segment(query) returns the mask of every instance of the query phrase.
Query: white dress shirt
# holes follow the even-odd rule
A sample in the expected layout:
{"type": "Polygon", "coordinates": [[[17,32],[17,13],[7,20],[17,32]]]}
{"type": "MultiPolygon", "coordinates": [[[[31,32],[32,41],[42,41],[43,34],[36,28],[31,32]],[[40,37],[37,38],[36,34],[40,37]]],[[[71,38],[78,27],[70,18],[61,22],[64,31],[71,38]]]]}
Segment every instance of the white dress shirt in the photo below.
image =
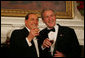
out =
{"type": "MultiPolygon", "coordinates": [[[[55,28],[55,32],[51,31],[48,33],[48,36],[49,40],[53,40],[54,41],[52,45],[51,46],[51,50],[50,48],[51,55],[53,55],[54,47],[55,47],[55,43],[57,39],[58,29],[59,28],[58,25],[55,25],[54,28],[55,28]]],[[[43,51],[45,48],[41,47],[43,51]]],[[[47,29],[49,29],[48,27],[47,29]]]]}
{"type": "MultiPolygon", "coordinates": [[[[36,37],[35,36],[33,40],[37,53],[38,58],[39,56],[39,52],[38,45],[36,37]]],[[[28,39],[26,36],[26,40],[29,46],[32,46],[32,44],[28,39]]],[[[30,33],[30,31],[26,26],[26,28],[30,33]]]]}

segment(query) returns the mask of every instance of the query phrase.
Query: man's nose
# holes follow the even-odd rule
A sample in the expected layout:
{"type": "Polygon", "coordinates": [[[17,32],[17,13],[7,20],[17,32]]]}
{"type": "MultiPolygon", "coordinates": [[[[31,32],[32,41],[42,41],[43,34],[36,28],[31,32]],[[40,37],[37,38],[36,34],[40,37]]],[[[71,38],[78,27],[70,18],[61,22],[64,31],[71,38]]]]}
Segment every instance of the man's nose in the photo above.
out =
{"type": "Polygon", "coordinates": [[[49,16],[49,20],[52,20],[51,16],[50,18],[49,16]]]}
{"type": "Polygon", "coordinates": [[[38,25],[38,22],[36,21],[33,22],[35,23],[33,24],[38,25]]]}

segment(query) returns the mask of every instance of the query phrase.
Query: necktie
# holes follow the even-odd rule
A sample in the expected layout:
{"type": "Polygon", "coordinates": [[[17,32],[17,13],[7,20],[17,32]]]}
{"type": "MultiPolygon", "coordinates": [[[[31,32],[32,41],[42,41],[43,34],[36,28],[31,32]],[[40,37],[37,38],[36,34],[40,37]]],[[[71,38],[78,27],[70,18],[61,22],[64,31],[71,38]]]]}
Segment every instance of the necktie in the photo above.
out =
{"type": "Polygon", "coordinates": [[[53,28],[47,31],[51,32],[49,31],[51,31],[55,32],[55,28],[53,28]]]}

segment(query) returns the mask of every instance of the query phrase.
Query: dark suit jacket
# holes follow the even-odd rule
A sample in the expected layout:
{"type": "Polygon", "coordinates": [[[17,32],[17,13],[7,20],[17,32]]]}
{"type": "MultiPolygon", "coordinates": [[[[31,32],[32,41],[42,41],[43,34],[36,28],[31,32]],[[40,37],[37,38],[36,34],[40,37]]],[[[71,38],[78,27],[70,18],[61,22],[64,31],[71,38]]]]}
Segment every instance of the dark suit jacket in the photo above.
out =
{"type": "MultiPolygon", "coordinates": [[[[58,32],[57,36],[58,34],[57,39],[55,45],[54,52],[54,54],[56,50],[60,51],[61,52],[67,57],[76,57],[80,56],[80,47],[75,33],[73,29],[68,27],[62,26],[61,27],[58,23],[59,29],[58,28],[58,32]]],[[[43,29],[40,33],[40,36],[38,38],[41,40],[38,42],[41,42],[41,46],[45,38],[49,37],[48,36],[47,33],[48,35],[47,28],[43,29]]],[[[42,56],[45,56],[48,57],[52,55],[46,50],[48,49],[46,49],[42,51],[42,56]]]]}
{"type": "Polygon", "coordinates": [[[10,39],[10,54],[8,55],[12,56],[25,57],[37,57],[37,53],[34,45],[34,42],[30,48],[27,43],[26,38],[29,34],[28,30],[25,28],[17,30],[15,30],[13,31],[10,39]]]}

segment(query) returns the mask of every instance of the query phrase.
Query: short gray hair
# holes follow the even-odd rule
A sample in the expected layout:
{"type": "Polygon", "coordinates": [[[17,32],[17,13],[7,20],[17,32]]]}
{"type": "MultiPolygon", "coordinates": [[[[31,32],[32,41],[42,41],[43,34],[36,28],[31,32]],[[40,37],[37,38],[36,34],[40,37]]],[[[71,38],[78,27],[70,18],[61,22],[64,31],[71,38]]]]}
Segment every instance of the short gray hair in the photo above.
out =
{"type": "Polygon", "coordinates": [[[47,8],[48,9],[43,9],[41,13],[41,17],[43,20],[43,14],[44,12],[49,10],[53,11],[54,14],[56,14],[55,10],[47,8]]]}

